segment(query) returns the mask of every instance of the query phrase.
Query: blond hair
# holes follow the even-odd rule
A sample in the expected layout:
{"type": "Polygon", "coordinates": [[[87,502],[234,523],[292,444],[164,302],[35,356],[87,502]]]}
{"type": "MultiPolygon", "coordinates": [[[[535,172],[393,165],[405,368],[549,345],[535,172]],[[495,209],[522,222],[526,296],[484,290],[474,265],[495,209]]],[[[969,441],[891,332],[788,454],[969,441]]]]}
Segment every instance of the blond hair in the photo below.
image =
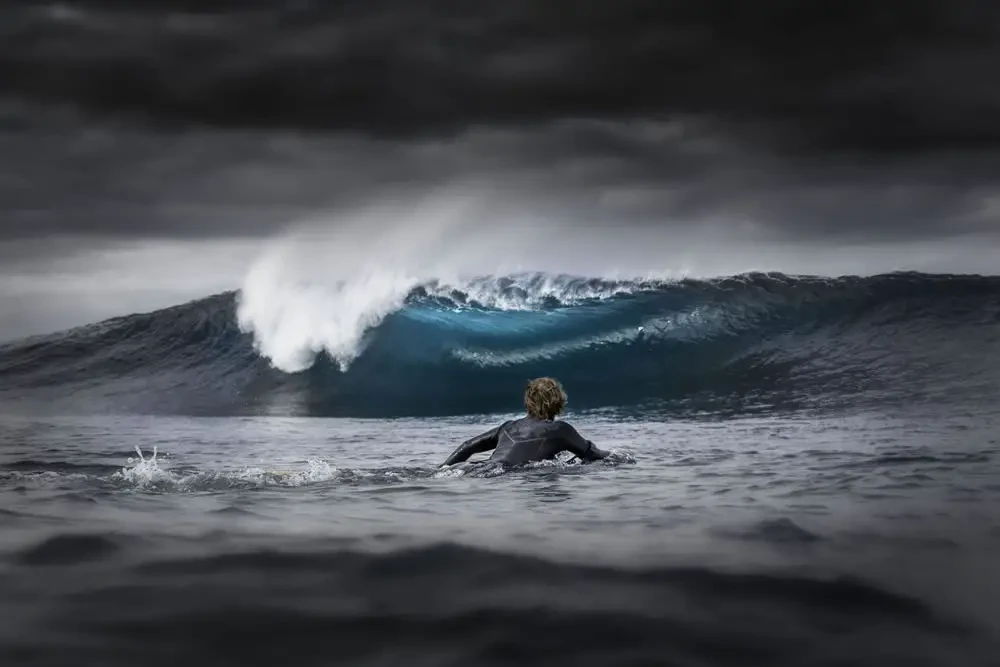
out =
{"type": "Polygon", "coordinates": [[[524,402],[529,416],[538,419],[551,420],[561,413],[567,403],[567,396],[561,385],[556,379],[549,377],[541,377],[530,381],[525,391],[524,402]]]}

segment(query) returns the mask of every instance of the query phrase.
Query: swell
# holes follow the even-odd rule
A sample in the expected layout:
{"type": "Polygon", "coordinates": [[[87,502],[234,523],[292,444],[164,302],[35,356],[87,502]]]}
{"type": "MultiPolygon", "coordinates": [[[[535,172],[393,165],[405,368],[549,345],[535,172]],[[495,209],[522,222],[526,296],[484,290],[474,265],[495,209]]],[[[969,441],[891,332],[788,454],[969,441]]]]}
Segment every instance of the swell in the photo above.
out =
{"type": "Polygon", "coordinates": [[[11,615],[12,641],[0,643],[0,656],[51,664],[77,661],[129,665],[138,654],[148,664],[170,664],[222,651],[228,664],[269,664],[290,645],[302,664],[324,664],[335,654],[338,664],[559,664],[627,664],[800,665],[840,664],[981,665],[993,647],[986,637],[943,618],[926,602],[859,579],[773,572],[726,572],[704,567],[623,568],[599,564],[576,564],[446,543],[376,552],[342,546],[223,550],[210,543],[196,549],[107,534],[59,534],[25,548],[13,558],[14,572],[2,576],[9,605],[31,605],[32,613],[11,615]],[[86,586],[78,585],[79,576],[62,576],[86,567],[86,586]]]}
{"type": "Polygon", "coordinates": [[[712,280],[654,281],[611,281],[539,274],[480,279],[456,286],[433,282],[420,285],[354,342],[356,353],[348,365],[330,357],[320,346],[306,350],[314,359],[305,372],[283,373],[258,353],[260,340],[238,324],[239,294],[227,293],[151,313],[132,315],[0,347],[0,396],[5,402],[162,413],[217,414],[277,413],[367,416],[438,415],[514,411],[525,380],[543,374],[559,376],[570,391],[571,408],[744,412],[748,411],[835,407],[848,403],[935,402],[983,397],[1000,389],[996,360],[1000,357],[1000,278],[899,273],[870,277],[818,278],[755,273],[712,280]]]}

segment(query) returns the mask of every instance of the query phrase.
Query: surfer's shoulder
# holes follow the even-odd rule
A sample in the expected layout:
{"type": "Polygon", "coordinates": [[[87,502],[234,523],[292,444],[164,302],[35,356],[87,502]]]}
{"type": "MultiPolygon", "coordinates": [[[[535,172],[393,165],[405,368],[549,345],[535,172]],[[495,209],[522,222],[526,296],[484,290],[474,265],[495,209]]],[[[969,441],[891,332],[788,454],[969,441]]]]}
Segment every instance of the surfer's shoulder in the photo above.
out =
{"type": "Polygon", "coordinates": [[[575,427],[570,423],[564,420],[560,419],[554,421],[555,428],[557,428],[560,433],[576,433],[577,431],[575,427]]]}

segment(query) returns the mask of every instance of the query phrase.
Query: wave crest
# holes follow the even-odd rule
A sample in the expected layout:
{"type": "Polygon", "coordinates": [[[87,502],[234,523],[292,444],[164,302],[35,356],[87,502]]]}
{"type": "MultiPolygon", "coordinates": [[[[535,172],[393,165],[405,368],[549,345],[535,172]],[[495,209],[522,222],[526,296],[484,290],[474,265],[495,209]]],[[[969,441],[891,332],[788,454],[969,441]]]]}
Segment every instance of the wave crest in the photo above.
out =
{"type": "Polygon", "coordinates": [[[368,343],[367,334],[381,324],[387,316],[413,305],[415,317],[441,318],[440,313],[468,311],[546,311],[553,314],[570,307],[611,300],[663,288],[668,283],[652,281],[616,281],[534,273],[498,277],[486,276],[455,283],[434,280],[421,283],[414,277],[401,273],[378,271],[328,285],[289,280],[280,275],[280,268],[270,263],[261,263],[252,272],[238,298],[237,318],[241,330],[253,335],[255,348],[277,368],[288,373],[300,372],[310,367],[319,355],[325,353],[344,371],[363,353],[368,343]]]}
{"type": "Polygon", "coordinates": [[[135,315],[0,347],[0,395],[6,402],[65,401],[92,411],[95,402],[111,409],[196,414],[311,414],[384,417],[504,412],[517,409],[517,396],[528,378],[542,374],[559,376],[569,388],[573,409],[627,407],[641,410],[748,411],[830,407],[863,401],[947,404],[959,400],[977,402],[999,390],[1000,347],[994,328],[1000,319],[1000,278],[906,274],[831,279],[753,273],[711,280],[616,280],[528,273],[461,281],[441,279],[419,281],[405,272],[369,272],[329,288],[286,280],[260,269],[247,289],[147,314],[135,315]]]}

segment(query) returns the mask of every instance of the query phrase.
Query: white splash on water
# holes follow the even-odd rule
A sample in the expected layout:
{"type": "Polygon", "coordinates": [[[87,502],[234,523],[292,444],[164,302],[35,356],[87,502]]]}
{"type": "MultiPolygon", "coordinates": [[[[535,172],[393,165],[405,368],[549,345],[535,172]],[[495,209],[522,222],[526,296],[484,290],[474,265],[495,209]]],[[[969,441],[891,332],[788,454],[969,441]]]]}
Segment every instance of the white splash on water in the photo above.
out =
{"type": "Polygon", "coordinates": [[[152,456],[145,457],[140,447],[135,446],[137,457],[129,457],[127,465],[113,475],[112,479],[139,490],[159,489],[185,491],[248,486],[263,487],[267,486],[294,487],[331,480],[339,474],[341,470],[320,459],[307,459],[305,470],[271,470],[260,467],[245,467],[230,471],[176,472],[159,466],[158,451],[154,445],[152,456]]]}
{"type": "Polygon", "coordinates": [[[129,457],[126,464],[131,467],[125,467],[115,474],[116,478],[138,488],[146,488],[159,482],[175,482],[174,477],[160,467],[157,459],[158,455],[158,448],[154,445],[152,454],[149,458],[145,458],[140,447],[136,444],[135,451],[138,457],[129,457]]]}

